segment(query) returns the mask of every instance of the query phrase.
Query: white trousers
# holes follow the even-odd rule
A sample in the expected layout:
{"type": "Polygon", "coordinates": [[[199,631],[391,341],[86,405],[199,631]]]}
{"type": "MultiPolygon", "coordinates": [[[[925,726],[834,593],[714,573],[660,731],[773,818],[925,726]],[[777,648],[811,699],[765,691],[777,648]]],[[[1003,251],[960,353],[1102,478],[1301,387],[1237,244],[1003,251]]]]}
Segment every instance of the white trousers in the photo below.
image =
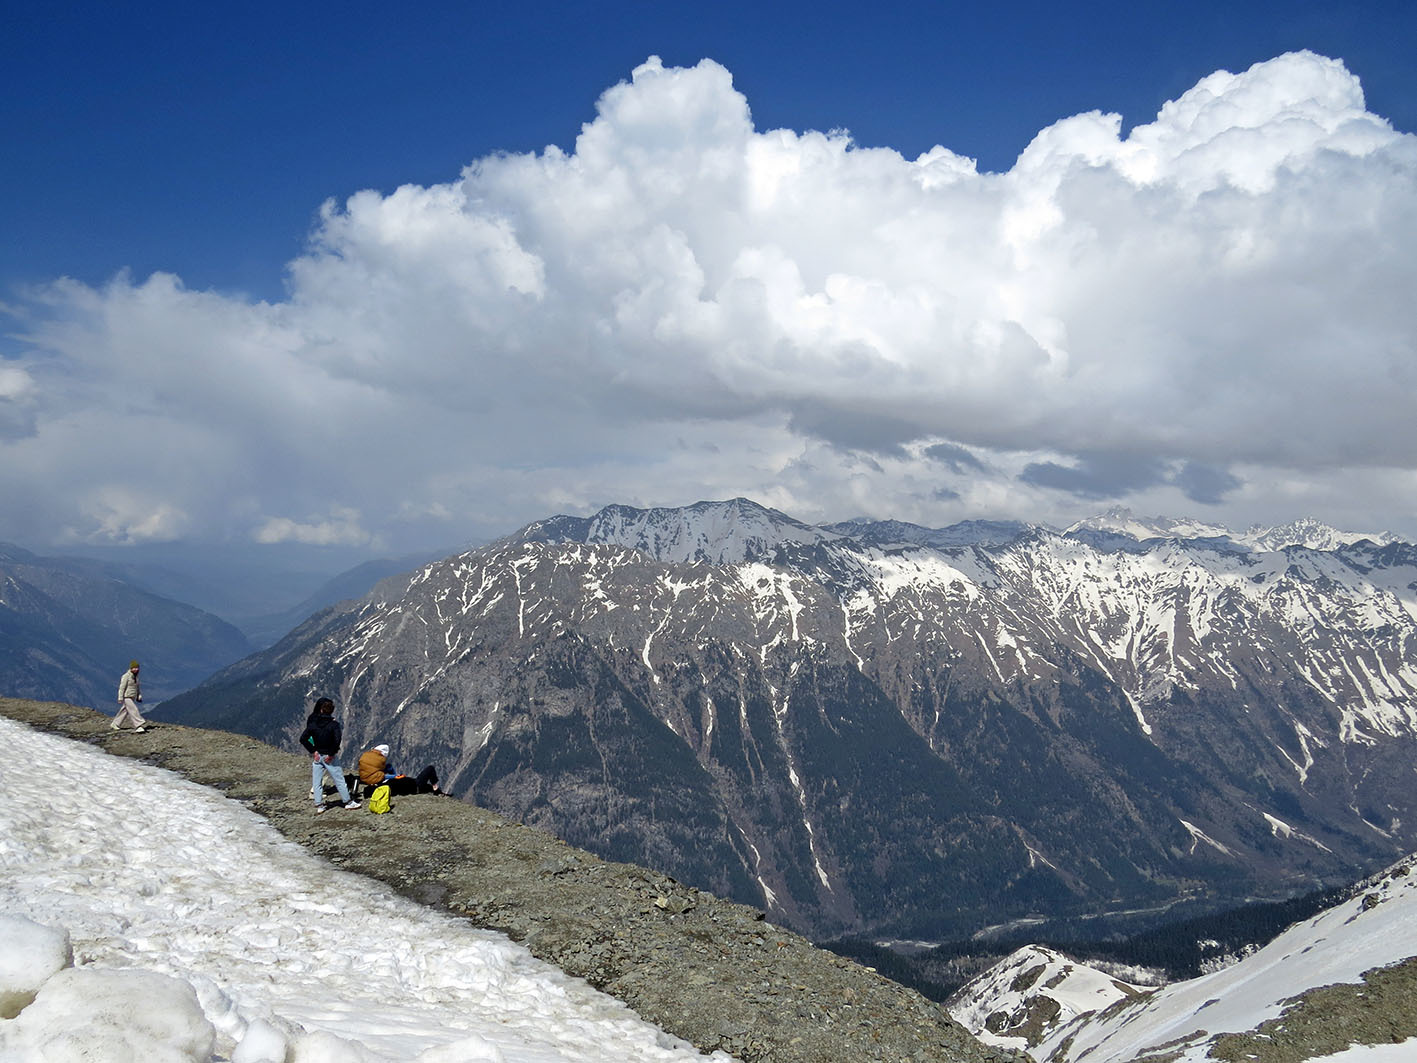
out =
{"type": "Polygon", "coordinates": [[[128,698],[122,701],[121,706],[111,725],[111,729],[118,729],[127,721],[134,728],[145,726],[145,720],[142,716],[134,699],[128,698]]]}

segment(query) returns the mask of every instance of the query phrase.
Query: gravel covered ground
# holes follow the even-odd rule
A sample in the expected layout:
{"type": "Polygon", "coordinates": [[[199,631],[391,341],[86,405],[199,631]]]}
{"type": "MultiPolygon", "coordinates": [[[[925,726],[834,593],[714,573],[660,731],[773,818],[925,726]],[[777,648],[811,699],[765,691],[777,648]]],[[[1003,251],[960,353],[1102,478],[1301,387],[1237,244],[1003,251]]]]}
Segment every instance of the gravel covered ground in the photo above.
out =
{"type": "Polygon", "coordinates": [[[158,723],[146,735],[110,731],[108,717],[78,706],[0,698],[0,713],[29,725],[157,765],[219,790],[270,820],[279,831],[344,869],[384,881],[412,899],[465,917],[477,926],[504,932],[541,958],[624,1001],[642,1016],[706,1051],[721,1049],[748,1063],[844,1063],[857,1060],[1001,1063],[1024,1058],[979,1044],[938,1005],[870,970],[812,946],[807,940],[765,921],[761,912],[682,885],[667,876],[630,865],[611,863],[478,807],[431,795],[396,798],[390,816],[338,809],[316,816],[310,808],[308,759],[239,735],[158,723]]]}

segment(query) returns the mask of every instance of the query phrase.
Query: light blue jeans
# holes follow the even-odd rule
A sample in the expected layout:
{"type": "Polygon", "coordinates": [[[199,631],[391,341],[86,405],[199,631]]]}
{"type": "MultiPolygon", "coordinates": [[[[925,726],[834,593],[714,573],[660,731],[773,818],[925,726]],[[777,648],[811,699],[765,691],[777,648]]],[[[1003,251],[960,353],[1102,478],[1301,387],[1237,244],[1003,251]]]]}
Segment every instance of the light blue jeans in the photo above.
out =
{"type": "Polygon", "coordinates": [[[315,794],[316,803],[323,803],[323,781],[326,774],[332,779],[342,804],[349,804],[350,797],[346,786],[342,769],[336,764],[326,762],[322,759],[312,759],[312,780],[311,787],[315,794]]]}

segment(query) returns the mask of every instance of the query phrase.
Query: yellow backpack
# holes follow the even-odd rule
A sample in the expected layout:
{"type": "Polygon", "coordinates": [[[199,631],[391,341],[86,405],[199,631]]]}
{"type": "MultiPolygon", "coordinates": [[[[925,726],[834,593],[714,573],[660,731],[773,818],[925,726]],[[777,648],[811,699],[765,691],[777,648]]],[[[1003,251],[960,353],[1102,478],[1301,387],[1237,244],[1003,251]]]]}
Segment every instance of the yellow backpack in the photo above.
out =
{"type": "Polygon", "coordinates": [[[368,809],[371,813],[380,814],[391,812],[390,787],[385,783],[376,787],[370,797],[368,805],[368,809]]]}

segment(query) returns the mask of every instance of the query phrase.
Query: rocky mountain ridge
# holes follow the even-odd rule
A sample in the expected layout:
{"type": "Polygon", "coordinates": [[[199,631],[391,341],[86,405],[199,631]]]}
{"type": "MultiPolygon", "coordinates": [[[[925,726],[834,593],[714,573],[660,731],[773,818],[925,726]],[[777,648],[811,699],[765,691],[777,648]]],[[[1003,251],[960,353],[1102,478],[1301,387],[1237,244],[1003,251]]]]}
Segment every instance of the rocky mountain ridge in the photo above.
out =
{"type": "Polygon", "coordinates": [[[270,651],[237,664],[173,704],[180,717],[289,742],[317,694],[337,697],[354,743],[389,742],[403,762],[437,762],[455,790],[605,855],[663,868],[681,879],[766,908],[778,919],[814,934],[956,935],[1007,919],[1285,895],[1377,866],[1417,840],[1402,771],[1413,755],[1417,678],[1417,548],[1361,538],[1329,550],[1290,545],[1275,551],[1225,536],[1136,538],[1099,525],[1064,534],[1041,526],[980,524],[942,530],[863,522],[817,528],[742,499],[655,511],[611,506],[590,518],[552,517],[508,538],[381,583],[368,597],[317,616],[270,651]]]}

